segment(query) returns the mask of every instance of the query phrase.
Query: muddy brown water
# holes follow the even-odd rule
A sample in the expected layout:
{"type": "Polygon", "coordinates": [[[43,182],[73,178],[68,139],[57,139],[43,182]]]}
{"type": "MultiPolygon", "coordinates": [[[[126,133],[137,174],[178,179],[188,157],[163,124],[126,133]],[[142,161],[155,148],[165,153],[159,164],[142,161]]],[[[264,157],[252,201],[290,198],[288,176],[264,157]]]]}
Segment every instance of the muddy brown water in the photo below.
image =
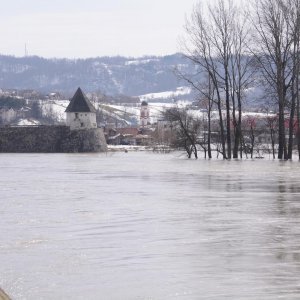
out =
{"type": "Polygon", "coordinates": [[[177,153],[163,154],[129,152],[108,154],[0,154],[0,230],[1,238],[0,249],[1,269],[0,286],[14,299],[138,299],[221,299],[251,300],[300,299],[300,164],[296,162],[283,162],[267,160],[248,161],[198,160],[188,160],[177,153]]]}

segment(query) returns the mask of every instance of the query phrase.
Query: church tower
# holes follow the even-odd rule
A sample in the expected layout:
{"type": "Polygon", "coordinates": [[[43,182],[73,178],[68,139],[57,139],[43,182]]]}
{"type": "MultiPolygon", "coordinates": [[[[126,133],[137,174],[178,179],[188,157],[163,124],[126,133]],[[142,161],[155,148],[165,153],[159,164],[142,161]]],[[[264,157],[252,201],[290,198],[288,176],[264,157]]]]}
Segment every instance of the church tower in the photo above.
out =
{"type": "Polygon", "coordinates": [[[149,124],[150,124],[149,114],[150,115],[148,104],[146,101],[142,101],[141,105],[140,116],[140,125],[141,127],[145,127],[149,124]]]}
{"type": "Polygon", "coordinates": [[[66,121],[66,125],[70,127],[71,130],[77,130],[84,129],[97,128],[96,117],[96,111],[94,107],[88,99],[84,94],[80,88],[78,88],[65,111],[67,115],[66,121]]]}

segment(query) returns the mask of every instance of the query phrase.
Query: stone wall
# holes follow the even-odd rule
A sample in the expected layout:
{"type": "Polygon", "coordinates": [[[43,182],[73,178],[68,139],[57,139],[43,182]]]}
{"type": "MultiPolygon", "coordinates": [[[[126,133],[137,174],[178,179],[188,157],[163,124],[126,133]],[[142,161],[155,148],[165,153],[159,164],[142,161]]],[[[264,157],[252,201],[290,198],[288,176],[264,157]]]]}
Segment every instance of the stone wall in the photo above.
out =
{"type": "Polygon", "coordinates": [[[88,152],[102,152],[108,150],[103,132],[100,128],[80,130],[70,130],[70,128],[66,126],[28,126],[26,127],[0,127],[0,152],[29,153],[65,153],[88,152]]]}

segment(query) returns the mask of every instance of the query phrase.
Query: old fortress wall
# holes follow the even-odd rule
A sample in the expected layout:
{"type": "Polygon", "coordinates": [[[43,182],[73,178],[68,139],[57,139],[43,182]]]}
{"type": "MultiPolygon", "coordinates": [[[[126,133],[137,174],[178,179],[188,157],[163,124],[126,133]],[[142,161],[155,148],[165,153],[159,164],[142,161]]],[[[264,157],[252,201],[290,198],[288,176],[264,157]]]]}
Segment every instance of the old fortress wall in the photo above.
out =
{"type": "Polygon", "coordinates": [[[0,127],[0,152],[22,153],[65,153],[88,152],[99,152],[106,151],[107,147],[104,135],[103,130],[99,128],[95,128],[80,130],[70,130],[70,126],[33,126],[11,127],[4,127],[0,127]]]}

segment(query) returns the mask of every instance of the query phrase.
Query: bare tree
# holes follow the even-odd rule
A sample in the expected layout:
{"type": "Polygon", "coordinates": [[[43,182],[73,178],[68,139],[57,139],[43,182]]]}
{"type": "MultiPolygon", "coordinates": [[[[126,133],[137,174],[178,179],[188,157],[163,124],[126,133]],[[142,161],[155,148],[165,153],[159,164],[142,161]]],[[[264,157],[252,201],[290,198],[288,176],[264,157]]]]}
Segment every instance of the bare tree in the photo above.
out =
{"type": "Polygon", "coordinates": [[[240,11],[236,18],[233,30],[233,35],[232,54],[230,57],[230,65],[231,69],[229,74],[230,82],[230,87],[232,103],[232,114],[234,137],[233,158],[238,158],[238,153],[240,149],[240,157],[242,158],[241,140],[242,136],[242,105],[246,90],[252,86],[254,81],[254,75],[255,71],[253,67],[253,56],[249,53],[248,47],[250,36],[249,32],[250,28],[248,22],[248,16],[240,11]]]}
{"type": "MultiPolygon", "coordinates": [[[[207,142],[205,139],[205,145],[207,145],[207,149],[205,148],[205,159],[206,157],[206,149],[208,153],[208,157],[211,159],[212,158],[211,141],[211,118],[212,110],[214,102],[214,98],[215,90],[214,86],[211,82],[210,76],[208,79],[207,92],[207,94],[203,102],[205,108],[207,112],[207,128],[204,128],[204,137],[205,135],[206,137],[205,132],[207,132],[207,142]]],[[[204,146],[202,146],[203,147],[204,149],[204,146]]]]}
{"type": "Polygon", "coordinates": [[[242,125],[243,127],[243,131],[244,133],[242,139],[242,143],[244,152],[246,155],[247,158],[249,153],[250,155],[250,157],[253,158],[253,155],[255,143],[255,131],[256,123],[254,118],[249,117],[244,120],[242,125]]]}
{"type": "Polygon", "coordinates": [[[163,115],[166,120],[173,123],[173,131],[176,135],[175,145],[173,146],[179,147],[183,147],[185,150],[189,158],[191,158],[193,154],[196,159],[198,158],[197,142],[200,128],[200,121],[196,120],[190,115],[188,113],[186,109],[181,109],[177,107],[173,107],[175,108],[170,108],[164,111],[163,115]]]}
{"type": "Polygon", "coordinates": [[[228,158],[231,158],[231,125],[230,102],[230,89],[231,91],[230,82],[230,58],[232,54],[233,37],[234,29],[234,21],[236,17],[236,8],[233,4],[231,0],[227,1],[225,6],[225,1],[219,0],[216,6],[209,6],[210,15],[213,21],[212,29],[210,39],[210,41],[214,47],[214,51],[218,61],[221,66],[221,70],[217,73],[219,81],[224,88],[225,92],[226,114],[226,128],[227,150],[227,154],[228,158]]]}
{"type": "Polygon", "coordinates": [[[293,40],[292,47],[291,82],[290,99],[290,110],[289,131],[288,154],[288,159],[292,159],[293,141],[295,131],[297,132],[298,146],[298,154],[300,159],[300,153],[299,130],[299,89],[299,78],[300,66],[299,68],[300,60],[300,0],[286,0],[287,2],[284,8],[286,12],[287,18],[287,22],[289,22],[291,30],[291,35],[293,40]],[[295,113],[297,117],[295,122],[295,113]]]}
{"type": "Polygon", "coordinates": [[[197,65],[197,73],[192,76],[183,76],[194,88],[203,93],[204,90],[195,78],[209,78],[209,83],[213,85],[214,95],[213,101],[216,105],[219,113],[219,117],[220,133],[223,157],[226,158],[237,157],[241,138],[242,100],[244,96],[244,91],[249,87],[253,73],[250,70],[251,62],[251,58],[247,53],[248,49],[247,46],[249,34],[249,28],[246,23],[247,18],[231,0],[218,0],[215,5],[208,5],[204,8],[199,4],[195,6],[190,18],[186,23],[187,38],[185,42],[185,56],[197,65]],[[234,131],[234,146],[232,154],[232,128],[234,131]],[[226,127],[223,121],[224,118],[223,111],[225,107],[225,115],[226,127]]]}
{"type": "Polygon", "coordinates": [[[298,104],[299,100],[299,53],[300,19],[300,0],[286,0],[281,2],[281,8],[283,11],[289,32],[289,34],[291,41],[291,47],[290,51],[291,59],[287,67],[290,75],[288,88],[287,93],[287,109],[289,110],[288,131],[288,136],[287,159],[292,159],[294,140],[295,126],[297,122],[295,120],[295,116],[297,113],[298,104]]]}
{"type": "Polygon", "coordinates": [[[297,53],[297,37],[299,40],[299,26],[298,22],[299,12],[299,0],[255,0],[255,16],[252,21],[256,34],[256,47],[254,54],[262,73],[265,84],[268,84],[274,91],[276,95],[278,107],[278,159],[290,159],[292,154],[293,123],[296,97],[295,99],[293,87],[296,83],[295,75],[297,71],[294,58],[297,53]],[[289,147],[287,148],[285,132],[285,112],[290,106],[289,147]],[[296,8],[296,18],[293,12],[296,8]]]}
{"type": "Polygon", "coordinates": [[[268,129],[270,136],[271,141],[272,153],[273,159],[275,159],[275,138],[276,132],[278,125],[278,117],[276,116],[267,116],[266,121],[266,126],[268,129]]]}
{"type": "Polygon", "coordinates": [[[222,109],[223,108],[222,97],[223,87],[220,82],[219,69],[220,67],[216,59],[216,50],[212,42],[212,35],[214,31],[212,27],[207,21],[201,5],[199,4],[194,8],[190,18],[186,23],[187,41],[185,41],[185,54],[186,58],[192,61],[197,67],[197,73],[191,76],[188,82],[201,93],[203,91],[195,79],[199,76],[210,78],[210,82],[213,84],[215,92],[215,102],[216,102],[219,115],[219,123],[223,158],[227,159],[225,141],[226,143],[222,109]]]}

